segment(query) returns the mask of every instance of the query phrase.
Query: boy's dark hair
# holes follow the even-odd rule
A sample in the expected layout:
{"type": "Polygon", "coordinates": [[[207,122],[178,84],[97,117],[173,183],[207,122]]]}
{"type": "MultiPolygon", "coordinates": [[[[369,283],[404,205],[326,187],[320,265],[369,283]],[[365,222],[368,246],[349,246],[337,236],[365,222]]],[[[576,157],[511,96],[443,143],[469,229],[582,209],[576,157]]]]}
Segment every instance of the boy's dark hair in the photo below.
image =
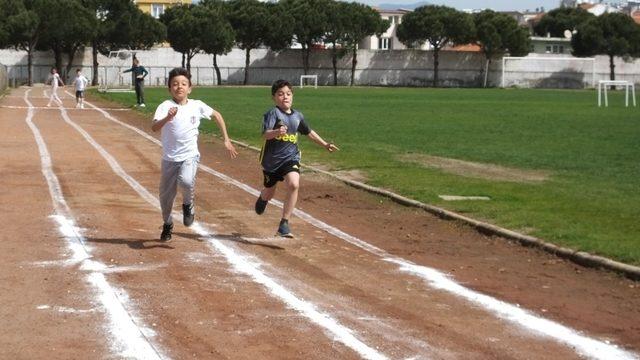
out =
{"type": "Polygon", "coordinates": [[[275,81],[272,86],[271,89],[272,96],[275,95],[278,90],[284,87],[289,87],[289,89],[293,90],[293,86],[286,80],[284,80],[280,79],[280,80],[275,81]]]}
{"type": "Polygon", "coordinates": [[[191,76],[190,72],[186,69],[184,68],[178,67],[173,69],[169,72],[168,87],[171,87],[171,82],[174,77],[180,76],[184,76],[188,79],[190,87],[192,85],[191,82],[191,76]]]}

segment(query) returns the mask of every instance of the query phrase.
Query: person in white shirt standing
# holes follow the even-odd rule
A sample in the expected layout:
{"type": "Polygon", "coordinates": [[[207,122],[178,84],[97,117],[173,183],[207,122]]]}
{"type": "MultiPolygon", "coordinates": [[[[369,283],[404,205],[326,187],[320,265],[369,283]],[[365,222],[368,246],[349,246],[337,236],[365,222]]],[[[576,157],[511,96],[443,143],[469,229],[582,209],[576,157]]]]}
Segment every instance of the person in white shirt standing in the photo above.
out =
{"type": "Polygon", "coordinates": [[[84,109],[84,93],[89,81],[86,77],[82,74],[81,69],[76,69],[76,76],[72,84],[75,85],[76,108],[84,109]]]}
{"type": "Polygon", "coordinates": [[[60,106],[62,106],[62,102],[60,98],[59,98],[57,94],[57,90],[59,86],[64,86],[64,83],[61,78],[57,72],[57,70],[54,66],[51,70],[51,76],[50,74],[49,79],[51,86],[51,93],[49,101],[46,107],[50,107],[52,102],[55,100],[60,106]]]}
{"type": "Polygon", "coordinates": [[[213,115],[223,137],[224,145],[232,159],[238,155],[227,133],[225,122],[221,114],[199,100],[188,99],[192,87],[190,74],[185,68],[175,68],[169,72],[168,88],[173,99],[164,101],[157,108],[153,119],[152,130],[156,131],[161,130],[161,139],[163,151],[159,192],[159,198],[161,206],[163,222],[163,229],[160,237],[160,241],[169,241],[172,235],[173,223],[171,214],[178,186],[181,188],[183,197],[183,225],[190,226],[194,220],[194,200],[195,178],[200,156],[197,143],[200,121],[203,117],[210,120],[213,115]]]}

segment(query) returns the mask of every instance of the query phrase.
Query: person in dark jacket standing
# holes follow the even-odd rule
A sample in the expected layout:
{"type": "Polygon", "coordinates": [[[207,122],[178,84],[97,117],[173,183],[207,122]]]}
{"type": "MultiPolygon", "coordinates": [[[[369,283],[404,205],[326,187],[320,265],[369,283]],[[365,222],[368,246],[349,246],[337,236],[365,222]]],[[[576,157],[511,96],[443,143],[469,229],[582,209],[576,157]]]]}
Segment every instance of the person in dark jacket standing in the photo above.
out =
{"type": "Polygon", "coordinates": [[[148,71],[144,67],[139,65],[139,60],[134,57],[133,62],[133,66],[129,69],[123,71],[123,73],[132,72],[135,78],[135,89],[137,100],[137,106],[143,107],[147,106],[144,103],[144,78],[148,75],[148,71]]]}

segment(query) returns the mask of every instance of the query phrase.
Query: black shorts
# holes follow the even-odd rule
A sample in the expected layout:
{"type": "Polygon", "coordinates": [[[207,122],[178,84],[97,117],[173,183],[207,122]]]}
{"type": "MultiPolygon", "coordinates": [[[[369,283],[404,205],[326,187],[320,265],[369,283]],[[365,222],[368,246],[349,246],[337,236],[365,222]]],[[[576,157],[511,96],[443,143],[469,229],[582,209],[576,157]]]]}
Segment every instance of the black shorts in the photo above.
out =
{"type": "Polygon", "coordinates": [[[278,181],[283,181],[285,176],[289,173],[294,171],[300,173],[300,166],[299,162],[295,161],[289,161],[284,164],[277,169],[273,172],[268,172],[263,170],[264,179],[263,183],[266,188],[270,188],[276,185],[278,181]]]}
{"type": "Polygon", "coordinates": [[[84,96],[84,91],[76,91],[75,94],[76,98],[83,98],[84,96]]]}

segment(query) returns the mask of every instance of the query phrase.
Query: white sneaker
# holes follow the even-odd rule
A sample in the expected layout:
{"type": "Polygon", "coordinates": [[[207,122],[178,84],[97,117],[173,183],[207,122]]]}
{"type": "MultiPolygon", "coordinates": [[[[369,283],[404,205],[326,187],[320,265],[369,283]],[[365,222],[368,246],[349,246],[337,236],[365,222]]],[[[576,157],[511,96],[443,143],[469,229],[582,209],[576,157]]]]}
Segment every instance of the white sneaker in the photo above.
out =
{"type": "Polygon", "coordinates": [[[143,103],[138,106],[142,107],[146,107],[147,106],[143,103]]]}
{"type": "Polygon", "coordinates": [[[82,109],[84,109],[84,104],[81,104],[80,107],[82,109]]]}

